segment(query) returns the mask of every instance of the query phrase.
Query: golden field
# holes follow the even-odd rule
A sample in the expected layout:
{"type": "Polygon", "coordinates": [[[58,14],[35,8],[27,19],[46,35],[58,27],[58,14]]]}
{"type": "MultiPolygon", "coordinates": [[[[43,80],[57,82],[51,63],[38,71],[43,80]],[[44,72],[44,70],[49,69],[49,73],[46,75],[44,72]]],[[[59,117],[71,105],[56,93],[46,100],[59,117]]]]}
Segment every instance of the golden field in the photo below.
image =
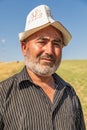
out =
{"type": "MultiPolygon", "coordinates": [[[[59,68],[56,73],[57,73],[64,79],[72,85],[76,91],[76,92],[79,97],[80,98],[83,109],[85,119],[86,127],[87,129],[87,60],[63,60],[59,68]]],[[[24,64],[24,62],[0,62],[0,81],[1,81],[9,77],[18,72],[23,68],[24,64]]]]}

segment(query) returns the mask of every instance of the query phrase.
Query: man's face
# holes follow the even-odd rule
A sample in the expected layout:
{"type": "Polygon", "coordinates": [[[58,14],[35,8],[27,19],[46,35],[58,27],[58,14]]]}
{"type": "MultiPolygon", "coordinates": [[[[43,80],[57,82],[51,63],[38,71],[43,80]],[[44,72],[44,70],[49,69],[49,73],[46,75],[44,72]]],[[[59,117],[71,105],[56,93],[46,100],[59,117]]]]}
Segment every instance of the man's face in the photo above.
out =
{"type": "Polygon", "coordinates": [[[26,41],[22,43],[22,50],[25,58],[25,62],[28,69],[32,71],[34,73],[41,76],[48,76],[53,74],[57,69],[60,64],[61,60],[62,52],[62,46],[63,46],[62,44],[63,40],[61,35],[60,32],[59,32],[54,28],[51,26],[49,26],[37,32],[32,35],[27,39],[26,40],[26,41]]]}

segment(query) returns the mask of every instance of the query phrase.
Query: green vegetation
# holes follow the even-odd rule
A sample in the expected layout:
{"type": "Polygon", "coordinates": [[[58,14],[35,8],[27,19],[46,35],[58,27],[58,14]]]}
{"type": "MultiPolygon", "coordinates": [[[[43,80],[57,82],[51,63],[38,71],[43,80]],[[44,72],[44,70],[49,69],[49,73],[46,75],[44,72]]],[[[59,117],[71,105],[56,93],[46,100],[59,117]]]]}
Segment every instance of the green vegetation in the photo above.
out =
{"type": "MultiPolygon", "coordinates": [[[[63,60],[61,64],[59,69],[57,71],[58,74],[64,79],[72,85],[76,91],[76,92],[79,97],[80,98],[83,109],[85,119],[86,127],[87,129],[87,60],[63,60]]],[[[1,81],[9,77],[18,72],[23,68],[24,64],[23,62],[12,62],[4,63],[0,62],[0,81],[1,81]]]]}

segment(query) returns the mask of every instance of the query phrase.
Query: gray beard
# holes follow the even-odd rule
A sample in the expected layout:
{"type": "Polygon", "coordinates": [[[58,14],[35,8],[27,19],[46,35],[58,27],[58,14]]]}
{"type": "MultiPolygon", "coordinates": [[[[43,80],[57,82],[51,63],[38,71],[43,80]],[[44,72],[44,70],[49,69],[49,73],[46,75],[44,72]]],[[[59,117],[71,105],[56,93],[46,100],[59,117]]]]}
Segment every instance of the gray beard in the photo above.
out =
{"type": "Polygon", "coordinates": [[[25,59],[25,63],[26,67],[34,73],[40,76],[51,76],[54,72],[55,74],[55,72],[58,68],[61,62],[61,56],[58,63],[54,63],[54,65],[52,67],[46,64],[47,65],[40,65],[39,61],[35,62],[32,56],[29,55],[28,59],[26,56],[25,59]]]}

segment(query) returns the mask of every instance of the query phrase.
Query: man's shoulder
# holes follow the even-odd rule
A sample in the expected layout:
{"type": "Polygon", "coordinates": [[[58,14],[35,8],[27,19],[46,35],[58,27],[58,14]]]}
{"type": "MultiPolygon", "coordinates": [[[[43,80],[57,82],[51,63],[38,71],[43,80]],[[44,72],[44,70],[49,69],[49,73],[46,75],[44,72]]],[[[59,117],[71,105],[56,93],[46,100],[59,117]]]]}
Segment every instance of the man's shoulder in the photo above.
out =
{"type": "Polygon", "coordinates": [[[23,79],[21,78],[22,76],[25,72],[24,73],[24,68],[19,72],[6,79],[0,82],[0,87],[4,87],[4,86],[8,87],[13,84],[15,83],[13,82],[17,82],[17,81],[21,79],[19,78],[23,79]]]}
{"type": "Polygon", "coordinates": [[[18,83],[21,77],[22,73],[22,71],[19,72],[4,80],[0,82],[0,92],[1,96],[3,94],[5,94],[14,89],[14,87],[17,87],[17,83],[18,83]]]}
{"type": "Polygon", "coordinates": [[[54,74],[54,75],[56,82],[60,82],[60,83],[64,88],[65,86],[65,88],[67,92],[68,93],[72,95],[73,96],[77,95],[76,94],[74,87],[68,82],[66,81],[61,77],[57,74],[54,74]]]}
{"type": "Polygon", "coordinates": [[[13,75],[10,77],[0,82],[0,86],[2,86],[7,85],[7,86],[11,84],[14,80],[18,74],[14,74],[16,75],[13,75]]]}
{"type": "Polygon", "coordinates": [[[28,79],[28,75],[26,69],[26,67],[24,67],[21,71],[8,78],[3,81],[0,82],[0,95],[1,93],[5,93],[6,94],[9,90],[10,92],[18,87],[21,81],[22,83],[23,80],[27,80],[28,79]]]}
{"type": "Polygon", "coordinates": [[[80,100],[77,93],[76,92],[76,91],[72,85],[59,76],[60,75],[55,74],[56,78],[56,80],[60,80],[64,86],[65,87],[63,87],[65,91],[64,91],[66,95],[70,98],[74,106],[77,108],[79,107],[81,103],[80,104],[80,100]]]}
{"type": "Polygon", "coordinates": [[[1,94],[6,94],[10,89],[11,91],[12,85],[13,87],[16,81],[16,78],[18,74],[16,74],[0,82],[0,94],[3,95],[1,94]]]}

